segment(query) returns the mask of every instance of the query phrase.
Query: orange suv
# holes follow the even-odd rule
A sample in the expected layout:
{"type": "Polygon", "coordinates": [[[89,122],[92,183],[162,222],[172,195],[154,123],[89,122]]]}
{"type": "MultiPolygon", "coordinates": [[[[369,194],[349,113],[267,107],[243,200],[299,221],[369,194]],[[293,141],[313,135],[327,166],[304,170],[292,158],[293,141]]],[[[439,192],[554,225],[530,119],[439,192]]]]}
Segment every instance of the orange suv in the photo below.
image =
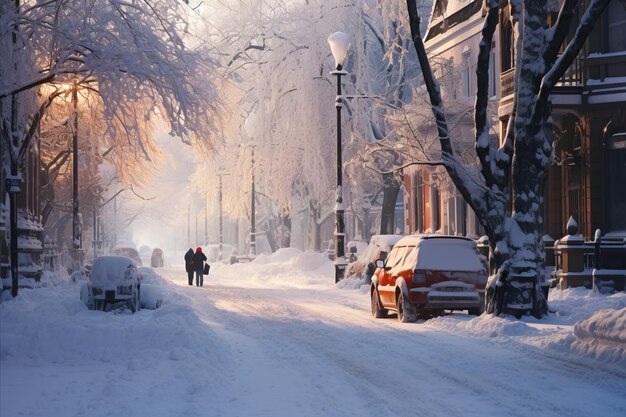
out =
{"type": "Polygon", "coordinates": [[[417,315],[437,314],[447,310],[468,310],[468,314],[479,315],[484,311],[484,295],[487,278],[487,268],[486,259],[478,253],[476,243],[469,238],[441,235],[411,235],[403,238],[397,242],[384,261],[379,259],[376,263],[377,269],[372,279],[370,294],[372,315],[377,318],[385,317],[389,310],[396,311],[400,322],[416,321],[417,315]]]}

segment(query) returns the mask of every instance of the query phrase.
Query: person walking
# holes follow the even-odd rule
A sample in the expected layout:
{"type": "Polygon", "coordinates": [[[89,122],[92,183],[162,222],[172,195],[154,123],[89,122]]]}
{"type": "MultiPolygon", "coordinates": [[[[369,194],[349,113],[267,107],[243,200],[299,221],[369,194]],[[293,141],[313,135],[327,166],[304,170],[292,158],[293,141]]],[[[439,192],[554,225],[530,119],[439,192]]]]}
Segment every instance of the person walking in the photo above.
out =
{"type": "Polygon", "coordinates": [[[193,257],[194,253],[192,248],[189,248],[189,249],[185,254],[184,258],[185,262],[185,267],[188,277],[188,285],[192,286],[193,284],[193,277],[194,273],[193,262],[193,257]]]}
{"type": "Polygon", "coordinates": [[[196,286],[203,286],[204,262],[208,259],[202,251],[202,247],[197,247],[195,252],[192,257],[193,265],[193,269],[195,273],[196,279],[196,286]]]}

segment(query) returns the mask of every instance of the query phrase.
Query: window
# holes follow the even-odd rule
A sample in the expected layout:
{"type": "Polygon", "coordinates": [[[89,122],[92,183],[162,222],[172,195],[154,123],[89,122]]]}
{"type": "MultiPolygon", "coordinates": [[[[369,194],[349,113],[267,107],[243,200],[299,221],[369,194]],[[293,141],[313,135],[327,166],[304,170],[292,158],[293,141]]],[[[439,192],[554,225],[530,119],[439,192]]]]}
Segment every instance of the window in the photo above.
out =
{"type": "Polygon", "coordinates": [[[439,197],[439,193],[435,185],[433,184],[430,190],[431,212],[431,222],[432,232],[436,232],[440,227],[441,223],[440,219],[439,204],[440,204],[439,197]]]}
{"type": "Polygon", "coordinates": [[[515,60],[514,53],[514,40],[513,33],[510,21],[506,19],[503,26],[502,33],[501,58],[502,56],[501,64],[502,72],[508,71],[514,67],[515,60]]]}
{"type": "Polygon", "coordinates": [[[479,234],[477,217],[469,204],[465,202],[466,223],[465,228],[466,226],[466,236],[478,236],[479,234]]]}
{"type": "Polygon", "coordinates": [[[565,214],[567,217],[572,216],[579,224],[581,230],[585,230],[585,221],[582,200],[583,195],[582,191],[583,179],[583,164],[581,163],[580,152],[583,134],[579,124],[575,124],[573,133],[569,141],[565,155],[564,161],[566,161],[565,168],[567,191],[567,209],[565,214]]]}
{"type": "Polygon", "coordinates": [[[407,250],[407,247],[395,247],[390,253],[385,263],[385,266],[390,268],[393,270],[401,266],[401,262],[407,250]]]}
{"type": "Polygon", "coordinates": [[[472,88],[471,87],[471,62],[470,60],[471,56],[469,48],[466,47],[462,53],[462,89],[464,97],[471,97],[472,88]]]}
{"type": "Polygon", "coordinates": [[[423,206],[424,208],[423,196],[424,190],[422,176],[419,170],[415,174],[413,183],[414,185],[413,191],[414,197],[414,226],[416,231],[422,232],[424,228],[424,221],[423,206]]]}
{"type": "Polygon", "coordinates": [[[617,52],[626,51],[626,3],[618,1],[611,1],[608,6],[607,13],[608,23],[607,27],[608,31],[608,52],[617,52]]]}
{"type": "Polygon", "coordinates": [[[620,132],[613,135],[607,142],[607,160],[605,177],[607,181],[606,198],[606,207],[608,231],[626,230],[626,199],[626,193],[624,193],[624,185],[626,182],[626,132],[620,132]]]}
{"type": "Polygon", "coordinates": [[[495,41],[492,45],[490,57],[489,68],[489,84],[488,97],[495,97],[497,94],[497,81],[496,66],[495,45],[495,41]]]}

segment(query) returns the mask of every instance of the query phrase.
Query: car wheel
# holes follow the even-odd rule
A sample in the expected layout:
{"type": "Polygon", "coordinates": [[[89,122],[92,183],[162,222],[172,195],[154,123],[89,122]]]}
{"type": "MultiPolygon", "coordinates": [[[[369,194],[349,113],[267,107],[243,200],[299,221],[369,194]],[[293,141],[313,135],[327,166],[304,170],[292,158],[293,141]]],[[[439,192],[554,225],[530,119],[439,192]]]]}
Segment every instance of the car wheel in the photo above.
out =
{"type": "Polygon", "coordinates": [[[472,308],[468,309],[468,313],[469,315],[480,316],[485,310],[485,306],[484,299],[481,298],[482,301],[480,306],[475,308],[472,308]]]}
{"type": "Polygon", "coordinates": [[[127,302],[129,308],[133,314],[138,311],[140,307],[139,305],[139,301],[138,292],[137,294],[136,292],[135,297],[131,298],[128,299],[127,302]]]}
{"type": "Polygon", "coordinates": [[[483,312],[483,308],[477,307],[479,308],[472,308],[468,309],[468,314],[471,315],[476,316],[480,316],[483,312]]]}
{"type": "Polygon", "coordinates": [[[413,322],[417,320],[417,318],[413,307],[410,303],[404,296],[402,292],[398,292],[397,303],[398,320],[403,323],[413,322]]]}
{"type": "Polygon", "coordinates": [[[378,292],[376,288],[372,291],[371,302],[371,311],[372,315],[376,318],[383,318],[387,317],[387,310],[382,308],[378,292]]]}
{"type": "Polygon", "coordinates": [[[91,285],[88,283],[84,283],[81,285],[81,289],[80,298],[85,304],[89,310],[93,310],[94,308],[94,303],[93,294],[91,289],[91,285]]]}

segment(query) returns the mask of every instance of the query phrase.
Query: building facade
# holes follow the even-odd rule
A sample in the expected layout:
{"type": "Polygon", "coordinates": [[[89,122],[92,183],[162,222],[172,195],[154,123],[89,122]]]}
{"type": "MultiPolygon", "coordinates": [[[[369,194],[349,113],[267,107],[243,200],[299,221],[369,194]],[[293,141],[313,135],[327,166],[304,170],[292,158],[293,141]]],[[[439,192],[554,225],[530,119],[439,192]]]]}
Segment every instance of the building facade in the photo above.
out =
{"type": "MultiPolygon", "coordinates": [[[[597,24],[577,58],[552,91],[552,115],[554,126],[553,163],[549,173],[546,189],[544,215],[546,233],[557,239],[566,234],[566,223],[571,215],[578,223],[579,233],[588,238],[593,237],[595,229],[601,229],[602,234],[626,234],[626,193],[624,193],[626,181],[626,4],[618,0],[613,0],[597,24]]],[[[501,56],[501,94],[498,111],[501,129],[505,127],[512,109],[513,94],[515,86],[513,75],[515,64],[509,6],[503,4],[500,15],[500,36],[503,41],[499,52],[501,56]]],[[[581,6],[578,17],[572,20],[571,37],[588,2],[581,6]]],[[[559,2],[554,2],[549,18],[554,22],[558,14],[559,2]]]]}
{"type": "MultiPolygon", "coordinates": [[[[474,134],[473,111],[476,92],[476,63],[485,13],[483,0],[436,0],[434,4],[424,42],[433,69],[440,85],[450,132],[458,154],[472,158],[475,139],[474,134]]],[[[404,170],[405,200],[405,233],[439,233],[475,237],[482,235],[482,230],[473,211],[458,192],[443,167],[413,165],[404,170]]],[[[496,115],[499,97],[499,75],[498,36],[494,36],[490,61],[489,104],[492,125],[491,140],[498,143],[498,122],[496,115]]],[[[420,134],[428,143],[437,138],[434,122],[422,126],[420,134]]]]}
{"type": "MultiPolygon", "coordinates": [[[[588,238],[593,236],[596,229],[601,229],[603,235],[626,235],[626,123],[626,5],[623,1],[613,0],[596,26],[580,54],[551,93],[554,133],[553,162],[547,179],[544,212],[545,233],[556,239],[566,235],[566,224],[570,216],[578,222],[580,234],[588,238]]],[[[446,109],[453,139],[461,150],[473,151],[473,102],[475,95],[475,66],[485,12],[482,1],[462,0],[435,1],[425,40],[427,52],[439,80],[446,105],[455,103],[446,109]],[[448,66],[443,71],[441,62],[448,66]]],[[[421,168],[410,169],[405,173],[406,203],[405,233],[429,231],[461,235],[481,235],[481,230],[470,209],[456,191],[442,168],[421,168]]],[[[508,3],[503,1],[500,11],[499,27],[495,34],[490,67],[490,104],[494,113],[492,141],[497,144],[506,127],[513,106],[515,56],[514,39],[508,3]]],[[[556,21],[560,1],[550,2],[550,21],[556,21]]],[[[579,21],[579,17],[572,22],[572,34],[579,21]]],[[[586,8],[588,1],[580,7],[579,16],[586,8]]],[[[436,137],[436,130],[427,133],[436,137]]]]}

